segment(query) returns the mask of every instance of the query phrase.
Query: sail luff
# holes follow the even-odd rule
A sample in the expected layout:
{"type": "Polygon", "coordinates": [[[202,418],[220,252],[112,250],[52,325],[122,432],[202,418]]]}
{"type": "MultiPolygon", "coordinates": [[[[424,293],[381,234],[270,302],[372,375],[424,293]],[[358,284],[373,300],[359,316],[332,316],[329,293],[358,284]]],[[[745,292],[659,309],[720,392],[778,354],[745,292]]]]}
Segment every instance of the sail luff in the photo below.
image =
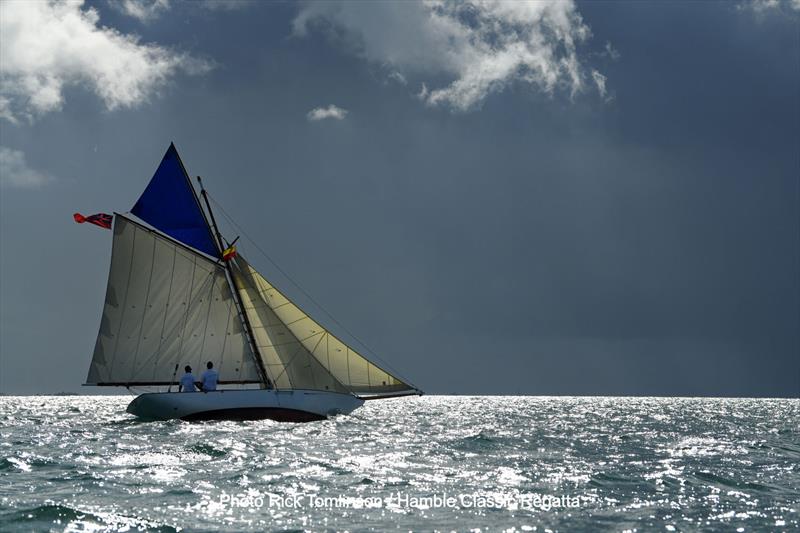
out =
{"type": "MultiPolygon", "coordinates": [[[[245,331],[249,343],[265,387],[270,387],[270,381],[258,347],[254,339],[251,325],[243,307],[240,294],[236,289],[233,279],[233,272],[229,261],[223,260],[226,273],[226,279],[236,303],[239,318],[245,331]]],[[[222,236],[218,227],[212,210],[209,202],[207,193],[203,187],[201,177],[196,176],[201,188],[201,194],[203,198],[211,220],[212,226],[210,226],[216,236],[216,243],[221,257],[225,248],[222,236]]],[[[205,223],[209,224],[207,218],[205,223]]],[[[194,198],[197,200],[196,193],[194,198]]],[[[193,186],[192,190],[194,194],[193,186]]],[[[205,213],[203,215],[205,219],[205,213]]]]}
{"type": "MultiPolygon", "coordinates": [[[[132,273],[135,271],[133,267],[136,256],[136,245],[135,232],[131,242],[131,251],[130,258],[128,265],[125,285],[125,289],[120,316],[119,324],[114,342],[114,349],[112,359],[110,364],[112,368],[115,366],[116,361],[119,350],[120,339],[122,339],[122,329],[125,324],[126,313],[128,309],[128,297],[132,273]]],[[[115,217],[115,231],[117,220],[115,217]]]]}
{"type": "MultiPolygon", "coordinates": [[[[190,177],[181,158],[174,145],[174,142],[170,142],[170,148],[175,151],[175,153],[187,186],[191,191],[197,208],[200,212],[206,225],[211,235],[215,230],[220,241],[219,245],[221,246],[221,237],[214,221],[213,227],[209,222],[208,217],[203,209],[190,177]]],[[[213,214],[210,210],[210,206],[207,205],[209,209],[209,214],[213,220],[213,214]]],[[[220,255],[217,257],[221,257],[221,253],[224,248],[220,247],[219,249],[220,255]]],[[[198,181],[200,181],[200,177],[198,175],[198,181]]]]}

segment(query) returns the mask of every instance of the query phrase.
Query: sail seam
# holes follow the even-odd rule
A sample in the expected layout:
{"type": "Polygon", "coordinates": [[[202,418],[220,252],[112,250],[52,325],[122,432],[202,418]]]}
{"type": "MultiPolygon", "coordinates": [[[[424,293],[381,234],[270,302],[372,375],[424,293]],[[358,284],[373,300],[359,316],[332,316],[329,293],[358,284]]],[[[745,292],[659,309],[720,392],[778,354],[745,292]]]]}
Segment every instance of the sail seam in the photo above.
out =
{"type": "MultiPolygon", "coordinates": [[[[227,310],[228,311],[227,316],[226,324],[223,332],[222,355],[221,354],[220,371],[226,359],[227,351],[228,331],[230,326],[231,316],[231,307],[232,306],[228,305],[227,310]]],[[[237,375],[240,377],[243,370],[244,365],[240,363],[239,367],[239,371],[237,375]]]]}
{"type": "Polygon", "coordinates": [[[177,256],[177,248],[173,248],[172,265],[170,271],[170,277],[169,288],[167,294],[166,303],[164,311],[164,319],[161,330],[158,348],[155,354],[155,363],[153,367],[153,378],[155,378],[156,372],[158,367],[158,363],[160,358],[165,337],[166,325],[169,311],[168,307],[172,296],[172,290],[175,273],[175,267],[177,256]]]}
{"type": "MultiPolygon", "coordinates": [[[[135,248],[135,238],[136,234],[135,230],[131,244],[131,253],[126,284],[125,296],[123,299],[122,309],[120,315],[120,322],[115,336],[113,356],[107,372],[113,373],[114,366],[117,358],[117,353],[121,331],[124,321],[126,311],[128,294],[132,270],[133,270],[133,264],[135,248]]],[[[112,247],[112,255],[113,253],[113,245],[112,247]]]]}
{"type": "MultiPolygon", "coordinates": [[[[212,270],[208,275],[207,279],[211,281],[210,285],[210,289],[208,293],[208,303],[205,321],[204,320],[203,334],[200,349],[200,354],[204,354],[205,346],[207,338],[208,326],[210,318],[211,309],[211,305],[213,297],[214,287],[216,282],[214,274],[216,273],[212,270]]],[[[221,370],[222,366],[220,361],[218,370],[221,370]]]]}
{"type": "Polygon", "coordinates": [[[139,327],[139,333],[133,359],[131,365],[131,372],[134,373],[136,366],[136,361],[141,343],[145,319],[147,315],[150,292],[152,281],[152,276],[155,259],[155,251],[156,241],[154,238],[153,243],[153,251],[150,264],[150,273],[148,281],[147,291],[145,297],[144,308],[141,321],[139,327]]]}
{"type": "MultiPolygon", "coordinates": [[[[284,323],[287,327],[288,326],[295,324],[304,320],[312,320],[313,323],[313,321],[310,317],[306,316],[295,320],[286,322],[284,323]]],[[[323,328],[322,328],[320,325],[320,329],[325,329],[323,328]]]]}
{"type": "MultiPolygon", "coordinates": [[[[265,292],[262,288],[266,282],[240,255],[239,257],[244,263],[242,281],[246,283],[240,288],[254,304],[251,310],[256,313],[260,323],[264,323],[264,318],[270,319],[272,317],[285,328],[287,334],[295,340],[286,343],[270,344],[258,343],[259,348],[271,348],[280,363],[271,366],[279,366],[282,370],[274,376],[273,382],[276,388],[279,388],[279,381],[285,377],[291,388],[305,388],[298,386],[292,365],[302,353],[306,353],[312,386],[318,390],[322,390],[312,365],[319,365],[324,373],[329,377],[334,389],[349,390],[330,370],[321,363],[304,343],[318,336],[317,347],[327,332],[323,329],[306,337],[300,338],[288,327],[267,302],[265,292]],[[281,353],[281,348],[294,345],[298,347],[285,360],[281,353]],[[250,291],[256,298],[249,296],[250,291]]],[[[259,329],[263,331],[267,338],[271,340],[273,334],[267,329],[274,326],[252,326],[254,330],[259,329]]]]}
{"type": "Polygon", "coordinates": [[[186,325],[188,324],[189,310],[194,288],[195,272],[197,265],[196,258],[193,258],[192,265],[191,281],[189,285],[189,290],[187,299],[190,303],[183,302],[186,307],[183,314],[183,324],[181,328],[181,333],[179,337],[180,341],[179,342],[178,351],[179,357],[184,358],[184,346],[186,331],[186,325]]]}
{"type": "MultiPolygon", "coordinates": [[[[181,334],[177,337],[180,339],[178,353],[178,358],[183,358],[183,342],[185,335],[185,328],[188,321],[188,316],[197,298],[202,296],[205,285],[209,282],[210,277],[207,277],[196,294],[189,297],[185,314],[179,318],[178,323],[176,323],[171,331],[167,335],[163,335],[164,338],[168,338],[177,332],[178,327],[182,327],[181,334]],[[185,323],[181,326],[181,319],[185,323]]],[[[142,364],[146,364],[158,357],[159,353],[154,353],[144,360],[142,364]]],[[[166,320],[166,312],[165,314],[165,322],[166,320]]],[[[162,338],[160,342],[164,342],[162,338]]]]}
{"type": "MultiPolygon", "coordinates": [[[[276,388],[278,388],[277,383],[282,376],[286,374],[286,378],[289,382],[289,388],[293,388],[293,380],[291,375],[288,371],[289,367],[296,357],[300,349],[304,347],[298,343],[298,347],[295,351],[293,355],[289,358],[288,362],[282,364],[283,368],[276,378],[275,382],[276,384],[276,388]]],[[[312,376],[312,382],[313,380],[313,374],[312,376]]]]}
{"type": "MultiPolygon", "coordinates": [[[[290,330],[288,335],[293,336],[295,340],[282,343],[274,344],[267,344],[263,343],[260,345],[267,347],[274,347],[285,346],[293,344],[300,342],[301,344],[305,341],[312,339],[318,335],[324,335],[324,332],[318,332],[311,335],[302,339],[293,334],[290,330]]],[[[269,335],[267,328],[259,326],[254,326],[253,330],[257,329],[261,329],[265,331],[269,335]]]]}
{"type": "MultiPolygon", "coordinates": [[[[303,349],[308,353],[310,357],[314,357],[312,352],[307,349],[302,343],[303,342],[298,341],[298,347],[287,363],[284,365],[284,369],[278,377],[281,377],[285,373],[291,384],[293,380],[288,372],[288,369],[303,349]]],[[[316,380],[313,369],[310,370],[313,388],[319,390],[316,385],[316,380]]],[[[319,340],[317,344],[319,344],[319,340]]]]}
{"type": "MultiPolygon", "coordinates": [[[[179,343],[177,354],[179,359],[184,358],[183,347],[183,342],[186,335],[186,327],[189,321],[190,310],[194,308],[194,304],[198,298],[202,297],[206,286],[213,277],[214,272],[212,270],[197,290],[196,294],[192,294],[194,287],[194,282],[196,266],[196,262],[193,262],[192,280],[188,297],[186,302],[181,302],[186,306],[186,310],[178,318],[177,322],[169,333],[165,334],[163,330],[161,342],[163,345],[163,340],[172,337],[180,327],[179,343]]],[[[160,347],[158,352],[150,355],[142,364],[146,364],[160,355],[160,347]]],[[[173,278],[174,276],[174,264],[173,266],[173,278]]],[[[165,324],[167,319],[165,312],[165,324]]]]}

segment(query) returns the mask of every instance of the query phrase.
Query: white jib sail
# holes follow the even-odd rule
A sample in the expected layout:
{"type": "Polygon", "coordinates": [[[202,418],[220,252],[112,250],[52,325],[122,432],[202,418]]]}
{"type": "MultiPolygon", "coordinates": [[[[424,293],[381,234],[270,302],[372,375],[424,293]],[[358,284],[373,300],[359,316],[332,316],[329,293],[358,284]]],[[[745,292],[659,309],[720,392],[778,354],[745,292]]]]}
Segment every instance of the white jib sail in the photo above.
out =
{"type": "Polygon", "coordinates": [[[236,260],[239,267],[234,278],[252,327],[256,343],[270,377],[278,388],[306,388],[336,390],[343,388],[356,394],[403,393],[417,392],[415,388],[395,377],[365,358],[312,319],[271,284],[239,255],[236,260]]]}
{"type": "Polygon", "coordinates": [[[223,266],[188,248],[121,215],[115,215],[111,266],[101,325],[86,384],[154,385],[171,383],[176,363],[180,366],[179,376],[188,363],[196,373],[205,369],[206,361],[212,361],[220,376],[220,382],[260,382],[258,370],[239,319],[223,266]]]}

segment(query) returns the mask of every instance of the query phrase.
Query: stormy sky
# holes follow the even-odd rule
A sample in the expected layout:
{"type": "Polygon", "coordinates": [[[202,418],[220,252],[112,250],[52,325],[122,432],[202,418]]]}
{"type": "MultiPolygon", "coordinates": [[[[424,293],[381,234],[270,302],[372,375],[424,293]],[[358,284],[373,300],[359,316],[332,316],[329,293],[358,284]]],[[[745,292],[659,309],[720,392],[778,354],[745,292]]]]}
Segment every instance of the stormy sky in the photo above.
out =
{"type": "MultiPolygon", "coordinates": [[[[111,231],[72,222],[72,213],[127,212],[143,190],[170,142],[174,141],[191,175],[201,174],[213,198],[256,244],[242,240],[240,250],[266,277],[344,339],[352,339],[261,254],[260,248],[332,315],[400,374],[428,393],[602,395],[800,396],[800,5],[795,1],[722,2],[450,3],[295,3],[129,0],[61,4],[8,1],[0,8],[0,393],[82,392],[102,310],[111,248],[111,231]]],[[[229,239],[241,232],[225,221],[229,239]]]]}

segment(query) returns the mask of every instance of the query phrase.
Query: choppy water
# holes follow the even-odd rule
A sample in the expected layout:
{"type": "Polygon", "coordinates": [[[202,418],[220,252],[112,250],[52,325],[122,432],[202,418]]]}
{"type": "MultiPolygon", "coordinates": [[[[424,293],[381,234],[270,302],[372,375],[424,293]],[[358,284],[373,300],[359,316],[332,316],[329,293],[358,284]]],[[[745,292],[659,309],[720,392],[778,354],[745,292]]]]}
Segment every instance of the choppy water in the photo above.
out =
{"type": "Polygon", "coordinates": [[[254,530],[520,530],[524,531],[631,530],[797,530],[800,526],[800,400],[483,397],[432,397],[370,402],[351,416],[300,425],[270,422],[139,422],[124,413],[127,397],[0,397],[0,531],[91,530],[254,530]]]}

